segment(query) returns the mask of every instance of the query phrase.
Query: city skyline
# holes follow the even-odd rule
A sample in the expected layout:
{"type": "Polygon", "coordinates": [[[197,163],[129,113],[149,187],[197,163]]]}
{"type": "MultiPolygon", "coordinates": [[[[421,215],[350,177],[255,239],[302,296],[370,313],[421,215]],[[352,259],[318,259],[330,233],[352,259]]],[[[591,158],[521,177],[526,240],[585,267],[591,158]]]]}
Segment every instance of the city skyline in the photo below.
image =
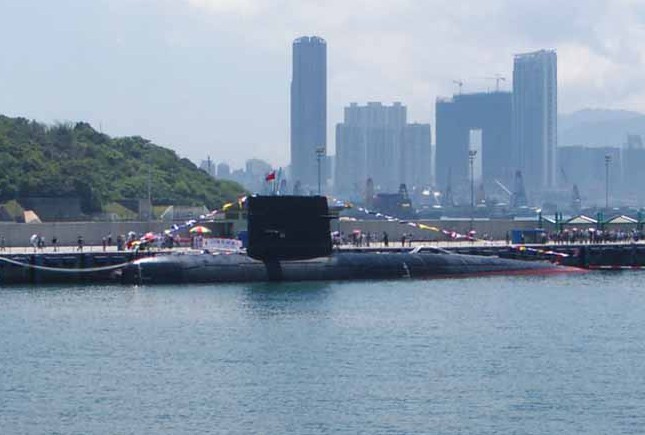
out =
{"type": "Polygon", "coordinates": [[[643,35],[644,7],[626,0],[590,2],[584,9],[551,1],[530,0],[519,6],[502,0],[451,2],[446,1],[381,3],[366,9],[361,2],[329,2],[323,7],[312,2],[276,2],[208,0],[118,0],[89,2],[28,0],[4,3],[0,8],[6,24],[0,30],[4,60],[0,73],[0,112],[49,122],[83,120],[112,135],[140,135],[176,150],[181,155],[199,162],[207,149],[214,159],[241,166],[247,157],[256,156],[284,166],[289,160],[289,78],[291,41],[300,34],[318,34],[327,40],[330,48],[328,137],[333,138],[333,126],[342,120],[342,108],[351,101],[402,101],[408,106],[410,122],[434,122],[434,97],[456,92],[453,80],[464,80],[464,93],[495,88],[495,82],[487,78],[499,73],[507,78],[502,88],[510,89],[511,55],[542,48],[556,48],[559,56],[560,90],[559,100],[563,114],[587,107],[620,108],[645,111],[641,39],[643,35]],[[30,32],[25,32],[24,22],[30,22],[30,32]]]}

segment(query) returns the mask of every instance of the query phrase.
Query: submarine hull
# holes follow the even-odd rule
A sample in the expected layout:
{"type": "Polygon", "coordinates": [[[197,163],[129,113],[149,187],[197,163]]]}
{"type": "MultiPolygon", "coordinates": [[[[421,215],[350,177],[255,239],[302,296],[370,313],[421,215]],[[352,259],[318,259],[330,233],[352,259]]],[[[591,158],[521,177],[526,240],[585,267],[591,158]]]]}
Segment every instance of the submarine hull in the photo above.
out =
{"type": "Polygon", "coordinates": [[[202,254],[192,255],[186,254],[161,256],[136,260],[125,274],[137,283],[146,284],[181,283],[205,283],[289,281],[360,280],[413,278],[435,278],[477,276],[496,274],[546,274],[579,271],[575,268],[560,266],[545,262],[532,262],[500,258],[458,254],[411,253],[336,253],[330,256],[305,260],[263,262],[241,254],[202,254]]]}

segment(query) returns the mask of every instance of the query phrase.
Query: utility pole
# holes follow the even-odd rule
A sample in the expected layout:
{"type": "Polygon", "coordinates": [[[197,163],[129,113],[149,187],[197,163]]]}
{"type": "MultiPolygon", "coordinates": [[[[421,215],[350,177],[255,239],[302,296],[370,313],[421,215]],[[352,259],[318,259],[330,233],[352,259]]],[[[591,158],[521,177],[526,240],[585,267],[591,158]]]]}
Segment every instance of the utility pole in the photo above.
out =
{"type": "Polygon", "coordinates": [[[500,82],[502,81],[506,81],[506,78],[499,74],[496,74],[494,78],[494,79],[496,83],[496,92],[499,92],[500,88],[500,82]]]}
{"type": "Polygon", "coordinates": [[[321,162],[325,155],[326,151],[324,147],[319,147],[315,149],[317,162],[318,178],[318,194],[320,197],[322,193],[321,189],[322,185],[322,183],[321,162]]]}
{"type": "Polygon", "coordinates": [[[608,210],[609,208],[609,174],[610,166],[612,159],[612,155],[608,154],[606,155],[605,156],[606,182],[605,209],[608,210]]]}
{"type": "Polygon", "coordinates": [[[474,161],[478,150],[469,150],[468,155],[470,167],[471,195],[471,210],[470,231],[474,230],[473,229],[474,219],[475,204],[474,195],[474,161]]]}

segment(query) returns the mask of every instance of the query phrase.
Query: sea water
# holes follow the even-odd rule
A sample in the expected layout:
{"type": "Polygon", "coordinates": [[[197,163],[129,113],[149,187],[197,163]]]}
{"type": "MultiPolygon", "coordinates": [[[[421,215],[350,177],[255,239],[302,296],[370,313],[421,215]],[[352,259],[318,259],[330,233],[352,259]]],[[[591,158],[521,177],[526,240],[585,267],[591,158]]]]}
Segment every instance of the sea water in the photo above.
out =
{"type": "Polygon", "coordinates": [[[641,433],[645,430],[645,272],[623,272],[541,277],[497,277],[466,279],[230,285],[39,287],[0,288],[0,433],[5,434],[50,434],[341,433],[486,433],[520,434],[571,433],[602,434],[641,433]]]}

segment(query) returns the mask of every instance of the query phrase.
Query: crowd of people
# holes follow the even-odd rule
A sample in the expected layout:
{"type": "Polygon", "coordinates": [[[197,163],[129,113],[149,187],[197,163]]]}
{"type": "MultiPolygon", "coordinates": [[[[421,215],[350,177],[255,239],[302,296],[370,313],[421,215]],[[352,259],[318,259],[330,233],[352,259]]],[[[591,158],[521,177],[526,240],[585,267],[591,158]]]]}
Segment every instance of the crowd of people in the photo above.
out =
{"type": "MultiPolygon", "coordinates": [[[[590,244],[607,243],[634,243],[645,239],[645,234],[642,230],[632,229],[623,230],[619,229],[602,230],[594,228],[579,229],[573,228],[550,232],[543,232],[530,240],[526,240],[522,237],[520,244],[529,243],[545,244],[549,243],[558,244],[567,244],[586,243],[590,244]]],[[[352,233],[332,232],[332,241],[334,246],[370,247],[375,245],[389,247],[391,242],[388,232],[364,232],[355,229],[352,233]]],[[[496,240],[487,234],[483,234],[455,240],[459,241],[482,241],[492,242],[496,240]]],[[[403,233],[399,239],[401,247],[411,246],[413,242],[422,240],[413,239],[413,234],[403,233]]],[[[506,235],[506,245],[511,244],[510,231],[506,235]]]]}
{"type": "MultiPolygon", "coordinates": [[[[117,251],[141,249],[151,247],[153,244],[161,248],[171,248],[174,246],[179,246],[179,241],[168,235],[148,237],[132,231],[126,234],[120,234],[114,240],[111,232],[101,238],[102,251],[106,252],[115,246],[117,251]]],[[[34,252],[43,251],[48,246],[46,238],[42,234],[35,233],[29,237],[29,245],[33,248],[34,252]]],[[[79,234],[75,241],[75,251],[79,252],[83,252],[85,245],[85,241],[83,235],[79,234]]],[[[60,243],[58,238],[55,234],[51,239],[49,246],[51,247],[53,252],[58,252],[60,248],[60,243]]],[[[6,251],[6,240],[3,234],[0,237],[0,251],[6,251]]],[[[71,242],[69,246],[74,246],[71,242]]]]}
{"type": "Polygon", "coordinates": [[[593,228],[583,229],[566,229],[548,234],[547,238],[550,242],[558,244],[579,243],[587,243],[591,244],[604,243],[620,243],[637,242],[643,239],[643,232],[637,229],[625,230],[601,230],[593,228]]]}
{"type": "MultiPolygon", "coordinates": [[[[642,230],[634,229],[621,229],[573,228],[550,232],[543,232],[534,240],[523,240],[519,243],[587,244],[610,243],[631,243],[638,242],[644,239],[645,235],[642,230]]],[[[148,233],[140,235],[132,231],[126,234],[121,234],[114,238],[110,232],[101,238],[101,246],[103,251],[111,250],[114,245],[117,251],[149,249],[153,247],[168,249],[181,246],[181,240],[177,235],[148,233]]],[[[336,231],[332,232],[332,242],[335,247],[346,246],[360,247],[381,246],[411,246],[415,240],[411,233],[402,233],[399,238],[392,240],[387,232],[374,232],[355,230],[350,233],[336,231]]],[[[35,252],[42,251],[48,246],[56,253],[60,248],[60,241],[56,234],[52,236],[48,245],[47,240],[41,234],[35,233],[29,239],[29,244],[35,252]]],[[[190,248],[199,249],[203,246],[203,235],[191,235],[190,248]]],[[[76,252],[82,252],[85,246],[85,239],[79,234],[76,239],[75,248],[76,252]]],[[[0,252],[6,252],[7,246],[5,235],[0,234],[0,252]]],[[[472,239],[491,241],[490,237],[482,235],[472,239]]],[[[510,233],[506,234],[506,244],[511,244],[510,233]]],[[[75,246],[72,242],[64,246],[75,246]]]]}
{"type": "MultiPolygon", "coordinates": [[[[365,247],[369,247],[375,244],[380,244],[379,246],[390,247],[390,237],[388,233],[384,231],[382,233],[374,232],[368,232],[354,231],[348,234],[336,231],[337,232],[332,233],[332,242],[334,246],[344,246],[365,247]]],[[[399,240],[401,247],[411,246],[413,239],[413,234],[403,233],[399,240]]]]}

